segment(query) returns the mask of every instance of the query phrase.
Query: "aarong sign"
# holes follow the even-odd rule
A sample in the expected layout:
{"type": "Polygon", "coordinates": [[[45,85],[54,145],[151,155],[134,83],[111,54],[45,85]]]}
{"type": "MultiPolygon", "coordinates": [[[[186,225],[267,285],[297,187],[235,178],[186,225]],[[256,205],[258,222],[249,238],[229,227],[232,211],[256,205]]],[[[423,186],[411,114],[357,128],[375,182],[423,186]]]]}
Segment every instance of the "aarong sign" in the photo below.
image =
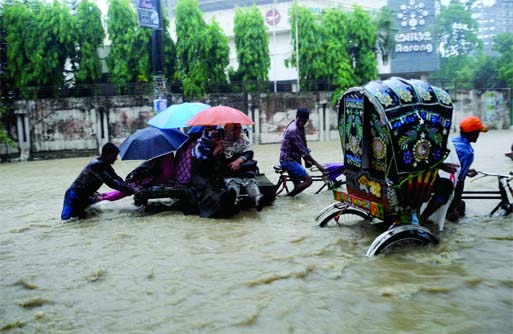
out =
{"type": "Polygon", "coordinates": [[[397,31],[394,36],[395,46],[393,54],[391,58],[391,69],[393,73],[418,72],[428,72],[438,70],[438,62],[435,41],[433,33],[435,18],[435,7],[434,0],[388,0],[389,9],[393,10],[397,31]]]}
{"type": "Polygon", "coordinates": [[[395,41],[396,43],[395,52],[417,52],[421,51],[428,52],[432,52],[433,50],[432,36],[430,32],[415,32],[413,33],[399,33],[395,34],[395,41]]]}

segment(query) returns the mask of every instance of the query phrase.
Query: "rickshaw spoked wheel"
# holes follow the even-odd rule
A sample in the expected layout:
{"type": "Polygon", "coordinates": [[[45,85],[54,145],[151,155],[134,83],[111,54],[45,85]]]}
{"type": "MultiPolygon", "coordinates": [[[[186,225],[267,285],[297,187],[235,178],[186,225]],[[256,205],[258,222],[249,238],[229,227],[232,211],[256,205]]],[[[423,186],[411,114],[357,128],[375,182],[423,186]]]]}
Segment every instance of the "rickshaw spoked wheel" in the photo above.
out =
{"type": "Polygon", "coordinates": [[[373,218],[366,213],[357,209],[344,207],[338,210],[331,212],[320,222],[319,227],[325,227],[330,221],[334,221],[339,226],[345,225],[348,226],[360,223],[365,221],[369,221],[373,218]]]}
{"type": "Polygon", "coordinates": [[[368,249],[366,255],[371,256],[391,252],[393,249],[400,248],[418,246],[424,246],[430,244],[438,244],[438,240],[431,232],[428,228],[419,225],[409,224],[407,225],[399,225],[391,228],[384,232],[376,238],[368,249]]]}

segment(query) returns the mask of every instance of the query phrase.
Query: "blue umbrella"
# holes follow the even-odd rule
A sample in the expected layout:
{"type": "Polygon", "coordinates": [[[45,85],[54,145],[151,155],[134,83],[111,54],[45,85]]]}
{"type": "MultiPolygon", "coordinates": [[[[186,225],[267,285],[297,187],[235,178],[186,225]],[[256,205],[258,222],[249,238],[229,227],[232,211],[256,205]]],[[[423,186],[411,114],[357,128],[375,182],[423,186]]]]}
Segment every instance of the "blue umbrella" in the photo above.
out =
{"type": "Polygon", "coordinates": [[[148,124],[161,129],[171,129],[175,128],[186,127],[189,120],[198,113],[210,107],[209,105],[201,103],[191,103],[187,102],[185,103],[172,105],[161,112],[149,120],[148,124]]]}
{"type": "Polygon", "coordinates": [[[120,151],[119,154],[122,160],[148,160],[177,150],[188,138],[188,136],[177,130],[169,129],[160,129],[153,127],[147,127],[137,131],[128,137],[119,147],[120,151]]]}

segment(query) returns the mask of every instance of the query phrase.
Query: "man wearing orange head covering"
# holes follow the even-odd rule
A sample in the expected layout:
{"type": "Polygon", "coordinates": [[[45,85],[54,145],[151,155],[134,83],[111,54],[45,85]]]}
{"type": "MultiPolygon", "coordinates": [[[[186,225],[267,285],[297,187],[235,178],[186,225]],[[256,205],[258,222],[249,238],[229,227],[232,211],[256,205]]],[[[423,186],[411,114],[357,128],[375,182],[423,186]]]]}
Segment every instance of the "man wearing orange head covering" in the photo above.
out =
{"type": "Polygon", "coordinates": [[[455,189],[454,198],[450,206],[447,217],[449,220],[456,221],[460,217],[464,215],[464,210],[459,209],[462,195],[464,188],[464,182],[467,176],[472,177],[476,176],[477,174],[476,170],[470,168],[474,159],[474,151],[471,144],[476,142],[481,132],[488,132],[488,127],[482,123],[479,117],[473,116],[469,116],[462,119],[460,123],[460,136],[456,137],[452,140],[461,166],[457,182],[455,189]]]}

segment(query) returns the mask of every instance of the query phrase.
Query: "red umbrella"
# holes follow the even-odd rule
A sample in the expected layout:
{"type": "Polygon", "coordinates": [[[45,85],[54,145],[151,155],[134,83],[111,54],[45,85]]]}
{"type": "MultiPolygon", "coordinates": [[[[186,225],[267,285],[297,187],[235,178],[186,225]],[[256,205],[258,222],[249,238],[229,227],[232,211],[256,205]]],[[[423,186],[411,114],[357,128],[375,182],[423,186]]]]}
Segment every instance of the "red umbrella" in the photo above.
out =
{"type": "Polygon", "coordinates": [[[254,123],[249,117],[242,112],[236,109],[226,106],[219,105],[219,106],[208,108],[195,115],[188,123],[189,126],[199,126],[197,125],[209,126],[222,125],[230,123],[238,123],[242,125],[253,125],[254,123]]]}

